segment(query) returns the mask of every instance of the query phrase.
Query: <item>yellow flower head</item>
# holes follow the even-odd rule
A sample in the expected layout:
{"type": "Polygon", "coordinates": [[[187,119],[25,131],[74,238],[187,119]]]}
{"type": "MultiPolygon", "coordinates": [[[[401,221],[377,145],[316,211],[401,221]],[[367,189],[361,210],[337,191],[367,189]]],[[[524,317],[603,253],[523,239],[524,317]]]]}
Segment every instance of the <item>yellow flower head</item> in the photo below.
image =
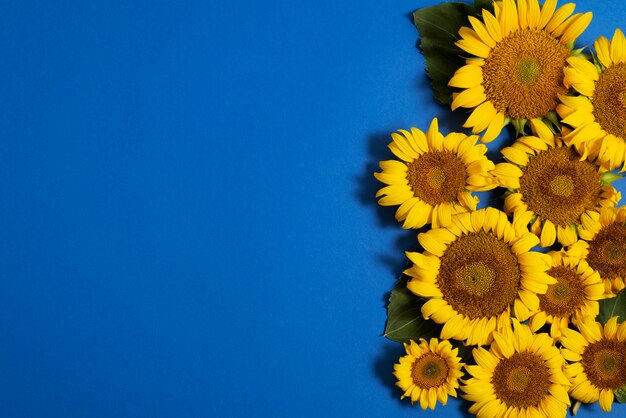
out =
{"type": "Polygon", "coordinates": [[[418,235],[418,240],[424,249],[424,253],[407,252],[407,257],[415,264],[404,273],[411,277],[407,286],[414,294],[430,299],[420,308],[423,316],[443,325],[440,338],[463,340],[470,345],[490,344],[493,331],[510,325],[511,310],[520,321],[528,320],[531,311],[537,310],[539,306],[538,294],[545,294],[549,285],[557,281],[546,274],[552,262],[548,255],[530,251],[532,247],[538,244],[538,238],[527,230],[523,233],[515,230],[508,220],[506,214],[493,208],[453,216],[450,227],[433,229],[418,235]]]}
{"type": "Polygon", "coordinates": [[[545,295],[539,295],[539,310],[532,313],[529,323],[531,329],[534,333],[547,323],[551,324],[550,335],[555,338],[560,337],[562,330],[568,328],[570,321],[581,321],[588,317],[595,318],[599,312],[598,300],[603,298],[604,292],[604,285],[598,273],[589,267],[586,261],[567,256],[564,252],[549,252],[553,262],[551,269],[546,273],[555,278],[557,282],[548,286],[548,290],[545,295]]]}
{"type": "Polygon", "coordinates": [[[625,102],[626,94],[626,40],[622,32],[617,28],[611,42],[605,37],[598,38],[594,44],[598,59],[598,66],[580,57],[568,57],[569,67],[565,69],[565,86],[574,88],[582,96],[560,96],[561,104],[557,106],[557,111],[565,123],[573,127],[573,131],[564,138],[568,144],[575,146],[581,154],[588,154],[593,158],[598,158],[604,167],[610,170],[621,167],[621,171],[626,171],[626,110],[625,102]]]}
{"type": "Polygon", "coordinates": [[[541,118],[556,108],[558,95],[568,92],[563,83],[563,72],[567,58],[571,56],[571,45],[590,23],[592,13],[571,15],[576,5],[569,3],[556,10],[557,0],[546,0],[542,7],[537,0],[505,0],[493,3],[495,15],[486,10],[482,11],[482,20],[469,16],[471,27],[462,27],[459,32],[461,38],[455,45],[473,56],[455,74],[449,82],[450,86],[464,89],[453,97],[452,110],[460,107],[474,109],[464,126],[476,133],[487,130],[481,140],[488,143],[497,137],[508,120],[525,120],[541,118]]]}
{"type": "Polygon", "coordinates": [[[464,393],[463,398],[474,403],[468,411],[480,417],[565,417],[570,400],[568,396],[569,382],[561,370],[565,361],[554,344],[554,340],[546,334],[533,334],[528,326],[515,323],[515,330],[508,329],[494,333],[494,341],[488,351],[480,346],[472,351],[477,365],[465,367],[473,377],[467,380],[461,388],[464,393]]]}
{"type": "Polygon", "coordinates": [[[407,355],[400,358],[399,363],[394,365],[394,375],[398,380],[396,384],[405,392],[400,398],[410,397],[412,404],[419,401],[422,409],[434,409],[438,400],[442,405],[446,405],[449,395],[456,397],[456,390],[459,386],[458,379],[463,376],[461,359],[457,357],[458,349],[453,349],[449,341],[445,340],[440,342],[433,337],[429,342],[421,338],[419,344],[413,341],[404,345],[407,355]]]}
{"type": "Polygon", "coordinates": [[[563,357],[571,363],[565,366],[565,373],[572,384],[570,395],[575,399],[585,403],[591,403],[599,400],[601,408],[605,411],[610,412],[614,398],[614,390],[626,386],[626,321],[618,325],[616,316],[608,320],[604,326],[590,319],[578,324],[579,332],[569,329],[564,330],[561,342],[563,346],[561,350],[563,357]]]}
{"type": "Polygon", "coordinates": [[[451,215],[477,209],[478,197],[472,196],[471,191],[483,191],[495,188],[490,171],[495,165],[485,157],[488,148],[481,144],[476,144],[478,137],[457,133],[451,133],[444,137],[438,130],[438,120],[434,118],[426,134],[413,127],[410,132],[402,130],[392,135],[393,142],[388,147],[400,160],[380,161],[381,173],[374,173],[375,177],[387,186],[380,189],[376,195],[381,206],[399,206],[396,212],[396,219],[403,223],[404,228],[420,228],[432,222],[433,228],[449,224],[451,215]]]}
{"type": "Polygon", "coordinates": [[[569,247],[567,253],[571,256],[583,258],[593,270],[598,272],[605,284],[605,297],[610,297],[625,288],[626,276],[626,207],[614,208],[605,208],[598,214],[583,217],[583,228],[579,230],[579,234],[582,239],[569,247]]]}
{"type": "Polygon", "coordinates": [[[504,148],[501,152],[509,162],[497,164],[493,172],[500,186],[510,189],[505,199],[505,211],[513,216],[513,223],[516,229],[525,229],[530,223],[532,232],[539,235],[541,247],[548,247],[554,244],[556,240],[563,245],[572,245],[577,239],[577,229],[582,223],[583,217],[599,213],[601,208],[615,206],[621,195],[614,187],[603,184],[604,170],[596,164],[583,158],[572,148],[568,148],[563,142],[560,136],[554,136],[542,121],[532,121],[531,125],[536,136],[526,136],[518,138],[512,146],[504,148]]]}

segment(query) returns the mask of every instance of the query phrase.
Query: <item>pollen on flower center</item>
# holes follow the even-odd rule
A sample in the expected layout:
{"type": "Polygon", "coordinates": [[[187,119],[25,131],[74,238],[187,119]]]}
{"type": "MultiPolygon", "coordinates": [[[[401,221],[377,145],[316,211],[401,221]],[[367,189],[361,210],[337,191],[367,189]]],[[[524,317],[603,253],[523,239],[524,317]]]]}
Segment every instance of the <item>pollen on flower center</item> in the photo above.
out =
{"type": "Polygon", "coordinates": [[[550,377],[549,370],[542,358],[534,354],[524,352],[522,353],[516,353],[509,358],[502,359],[495,369],[491,381],[498,399],[500,399],[510,406],[522,408],[538,405],[544,397],[548,396],[550,384],[550,377]]]}
{"type": "Polygon", "coordinates": [[[441,258],[441,264],[438,277],[438,284],[447,302],[458,312],[470,318],[479,318],[495,316],[501,313],[515,301],[521,278],[521,271],[518,262],[509,245],[490,234],[479,232],[461,236],[450,244],[441,258]]]}
{"type": "Polygon", "coordinates": [[[595,386],[602,389],[616,389],[626,384],[626,343],[613,340],[609,340],[603,339],[586,347],[582,357],[582,362],[583,368],[590,382],[595,386]]]}
{"type": "Polygon", "coordinates": [[[602,229],[589,244],[589,253],[587,257],[587,261],[591,267],[599,272],[600,276],[606,279],[610,279],[616,277],[622,277],[626,276],[626,225],[614,223],[602,229]]]}
{"type": "Polygon", "coordinates": [[[558,196],[568,197],[573,193],[575,185],[572,178],[566,175],[556,175],[549,185],[553,193],[558,196]]]}
{"type": "Polygon", "coordinates": [[[561,147],[540,152],[535,156],[531,158],[523,174],[520,178],[520,191],[528,208],[537,214],[540,218],[549,220],[555,224],[565,227],[579,223],[579,219],[585,211],[594,209],[598,204],[602,195],[602,186],[597,167],[589,161],[580,161],[580,156],[572,149],[561,147]]]}
{"type": "Polygon", "coordinates": [[[562,317],[569,317],[584,303],[585,297],[584,289],[582,280],[575,270],[563,266],[558,266],[550,269],[547,273],[558,281],[549,285],[546,294],[542,295],[538,295],[541,310],[550,315],[562,317]]]}
{"type": "Polygon", "coordinates": [[[408,165],[407,179],[415,195],[425,202],[433,206],[438,204],[455,202],[458,201],[458,195],[464,191],[467,177],[466,168],[462,161],[454,154],[447,152],[434,151],[423,154],[408,165]]]}
{"type": "Polygon", "coordinates": [[[567,90],[563,84],[563,69],[570,54],[569,50],[556,39],[542,30],[522,29],[514,32],[496,44],[490,53],[483,66],[483,85],[486,96],[496,109],[513,119],[538,117],[544,115],[554,108],[557,102],[558,94],[565,94],[567,90]]]}
{"type": "Polygon", "coordinates": [[[626,104],[625,100],[626,92],[626,64],[620,63],[606,69],[600,76],[596,83],[592,99],[593,105],[593,114],[595,119],[606,132],[626,140],[626,124],[622,121],[626,120],[626,104]]]}
{"type": "Polygon", "coordinates": [[[457,270],[455,274],[457,280],[467,292],[477,296],[481,296],[488,292],[493,285],[496,277],[496,272],[486,264],[481,261],[479,262],[473,262],[457,270]]]}
{"type": "Polygon", "coordinates": [[[415,361],[412,367],[411,376],[415,385],[421,388],[439,387],[445,380],[448,374],[449,369],[444,359],[438,355],[431,353],[426,353],[415,361]]]}
{"type": "Polygon", "coordinates": [[[530,86],[536,83],[538,79],[541,74],[541,66],[540,61],[533,57],[528,58],[524,58],[519,60],[516,67],[516,71],[518,79],[520,82],[527,86],[530,86]]]}

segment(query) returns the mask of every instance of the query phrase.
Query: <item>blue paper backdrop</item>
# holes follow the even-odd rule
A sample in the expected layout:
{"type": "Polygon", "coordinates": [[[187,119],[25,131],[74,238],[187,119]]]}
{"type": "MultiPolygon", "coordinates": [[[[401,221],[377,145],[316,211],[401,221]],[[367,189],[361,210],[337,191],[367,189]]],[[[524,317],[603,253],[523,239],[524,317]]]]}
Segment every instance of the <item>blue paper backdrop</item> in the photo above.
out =
{"type": "MultiPolygon", "coordinates": [[[[223,1],[144,1],[4,1],[0,7],[0,190],[0,417],[67,417],[360,416],[415,416],[419,410],[400,400],[390,372],[402,348],[380,336],[385,323],[385,300],[405,262],[403,252],[414,247],[416,234],[401,230],[393,219],[393,209],[378,208],[373,195],[379,186],[372,176],[379,160],[392,157],[385,147],[393,130],[415,126],[425,129],[432,117],[440,116],[443,131],[459,130],[461,118],[433,102],[408,13],[437,1],[223,1]]],[[[594,20],[580,42],[584,46],[623,23],[625,5],[617,1],[579,1],[579,11],[594,10],[594,20]]],[[[461,416],[467,405],[458,402],[418,416],[461,416]]],[[[600,415],[598,406],[582,409],[581,417],[600,415]]],[[[625,406],[618,406],[612,416],[626,413],[625,406]]]]}

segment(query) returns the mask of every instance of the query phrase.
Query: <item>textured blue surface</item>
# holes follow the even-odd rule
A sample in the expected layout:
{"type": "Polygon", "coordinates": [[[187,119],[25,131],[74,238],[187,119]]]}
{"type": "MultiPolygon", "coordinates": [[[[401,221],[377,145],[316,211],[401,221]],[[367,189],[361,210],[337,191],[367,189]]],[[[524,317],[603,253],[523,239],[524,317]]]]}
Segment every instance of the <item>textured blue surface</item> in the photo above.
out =
{"type": "MultiPolygon", "coordinates": [[[[0,415],[4,417],[68,417],[349,416],[414,416],[419,410],[400,400],[390,372],[402,348],[380,336],[385,322],[385,298],[405,264],[403,252],[415,246],[415,234],[400,229],[393,219],[393,209],[377,208],[373,194],[379,186],[372,177],[379,160],[391,158],[386,148],[392,130],[414,126],[426,129],[431,118],[438,115],[444,131],[460,129],[460,117],[433,103],[416,43],[417,33],[407,16],[415,9],[437,1],[283,1],[179,2],[153,1],[113,1],[3,2],[0,8],[0,98],[0,415]]],[[[622,1],[580,1],[578,10],[594,10],[595,18],[580,42],[588,45],[599,35],[611,36],[625,10],[622,1]]],[[[467,406],[458,401],[419,416],[460,416],[467,406]]],[[[600,415],[598,406],[582,409],[581,417],[600,415]]],[[[611,416],[626,413],[622,405],[611,416]]]]}

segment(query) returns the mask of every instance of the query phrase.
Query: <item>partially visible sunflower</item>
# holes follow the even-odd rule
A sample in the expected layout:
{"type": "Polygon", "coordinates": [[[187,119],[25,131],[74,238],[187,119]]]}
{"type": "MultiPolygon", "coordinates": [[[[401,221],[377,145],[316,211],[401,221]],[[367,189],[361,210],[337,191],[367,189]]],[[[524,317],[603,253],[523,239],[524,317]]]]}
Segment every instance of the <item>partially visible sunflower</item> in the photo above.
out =
{"type": "Polygon", "coordinates": [[[482,10],[482,20],[469,16],[471,27],[462,27],[459,32],[461,38],[455,45],[473,56],[458,70],[449,82],[450,86],[464,89],[453,96],[452,110],[460,107],[474,109],[463,127],[472,128],[473,133],[486,131],[481,140],[488,143],[496,138],[509,120],[522,124],[527,120],[542,118],[555,109],[558,95],[568,92],[563,83],[565,60],[572,55],[572,46],[575,40],[586,28],[591,21],[592,13],[571,15],[576,5],[569,3],[556,10],[557,0],[548,0],[540,7],[538,0],[505,0],[494,3],[495,16],[487,10],[482,10]]]}
{"type": "Polygon", "coordinates": [[[604,326],[590,319],[578,324],[579,332],[569,329],[563,331],[564,336],[561,340],[563,347],[561,351],[566,360],[573,363],[565,365],[565,372],[572,384],[570,395],[575,399],[585,403],[591,403],[599,400],[601,408],[607,412],[611,410],[614,397],[614,390],[626,386],[626,322],[617,325],[617,317],[611,317],[604,326]]]}
{"type": "Polygon", "coordinates": [[[626,40],[622,32],[617,28],[611,41],[604,37],[597,38],[594,45],[598,60],[597,66],[580,57],[568,57],[569,67],[565,69],[565,77],[564,82],[567,87],[572,87],[583,96],[560,96],[561,104],[557,106],[557,111],[565,123],[575,128],[565,139],[567,143],[575,146],[582,155],[589,154],[593,158],[597,158],[607,170],[618,168],[626,172],[626,108],[625,104],[626,92],[626,40]]]}
{"type": "Polygon", "coordinates": [[[458,349],[452,347],[451,343],[447,340],[439,341],[433,337],[429,342],[421,338],[419,344],[413,341],[404,345],[407,355],[400,358],[399,363],[394,365],[394,375],[398,380],[395,384],[405,392],[400,398],[410,397],[412,404],[419,401],[422,409],[434,409],[438,400],[442,405],[446,405],[449,395],[453,397],[457,396],[456,390],[459,386],[458,379],[463,376],[461,360],[458,356],[458,349]]]}
{"type": "Polygon", "coordinates": [[[538,309],[539,301],[537,294],[545,294],[549,284],[556,283],[555,279],[545,274],[552,262],[548,255],[529,250],[538,244],[538,238],[527,230],[523,232],[515,230],[508,220],[506,214],[493,208],[489,208],[453,216],[450,227],[432,229],[417,236],[425,253],[407,252],[407,257],[415,264],[404,272],[411,277],[406,287],[415,294],[430,299],[420,308],[423,316],[443,325],[440,338],[462,340],[471,345],[490,344],[493,331],[510,326],[511,310],[520,321],[528,320],[531,311],[538,309]]]}
{"type": "Polygon", "coordinates": [[[583,217],[583,228],[579,229],[580,240],[568,248],[568,254],[585,259],[591,268],[598,272],[605,284],[605,296],[609,298],[625,288],[626,276],[626,207],[618,208],[605,208],[598,214],[583,217]]]}
{"type": "Polygon", "coordinates": [[[430,223],[435,227],[448,225],[453,214],[475,210],[479,199],[472,195],[470,191],[483,191],[495,188],[490,171],[495,165],[485,156],[487,149],[483,144],[476,144],[478,137],[457,133],[451,133],[444,137],[438,130],[438,120],[434,118],[426,134],[413,127],[410,132],[404,130],[392,134],[393,142],[389,144],[390,150],[401,160],[380,161],[381,173],[373,173],[377,179],[387,185],[379,190],[376,195],[379,199],[379,204],[383,206],[399,206],[396,212],[396,219],[403,223],[403,228],[419,228],[430,223]]]}
{"type": "Polygon", "coordinates": [[[564,360],[551,337],[544,333],[534,335],[528,326],[516,323],[513,332],[509,329],[494,333],[494,341],[488,351],[482,347],[475,348],[472,352],[477,365],[465,367],[473,377],[467,380],[461,388],[464,393],[463,398],[474,403],[468,411],[480,418],[507,417],[513,418],[524,417],[565,417],[570,401],[568,396],[569,382],[562,370],[564,360]]]}
{"type": "Polygon", "coordinates": [[[597,213],[602,207],[615,206],[621,195],[616,189],[606,183],[610,173],[604,173],[601,167],[590,161],[584,159],[572,148],[567,147],[560,136],[555,136],[542,121],[532,121],[531,126],[536,136],[522,136],[512,146],[504,148],[501,152],[509,162],[497,164],[493,172],[500,186],[510,189],[504,204],[505,211],[513,216],[513,223],[517,229],[525,229],[530,223],[532,232],[539,236],[541,247],[552,246],[556,240],[563,245],[569,245],[577,241],[577,229],[582,223],[582,217],[597,213]]]}
{"type": "Polygon", "coordinates": [[[532,313],[529,323],[531,329],[534,333],[547,323],[551,324],[550,335],[555,338],[560,337],[563,329],[567,329],[571,321],[581,321],[588,317],[595,318],[599,312],[599,305],[597,301],[604,296],[604,286],[598,273],[591,269],[585,261],[577,258],[569,257],[563,252],[549,252],[553,263],[547,274],[555,278],[557,282],[548,286],[548,290],[545,295],[539,295],[539,310],[532,313]]]}

